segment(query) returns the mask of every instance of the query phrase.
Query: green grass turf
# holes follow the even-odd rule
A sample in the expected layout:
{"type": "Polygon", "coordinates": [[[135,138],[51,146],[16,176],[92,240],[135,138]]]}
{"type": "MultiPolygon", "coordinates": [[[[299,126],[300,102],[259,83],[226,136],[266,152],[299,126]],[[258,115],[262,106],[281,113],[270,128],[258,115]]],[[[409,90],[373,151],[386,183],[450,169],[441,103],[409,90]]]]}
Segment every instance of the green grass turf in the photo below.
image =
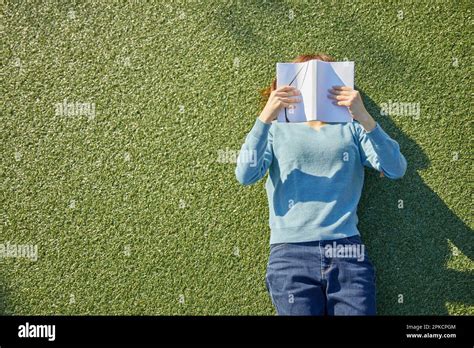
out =
{"type": "Polygon", "coordinates": [[[302,53],[325,52],[340,60],[347,59],[356,61],[356,87],[362,92],[368,109],[387,132],[399,142],[410,166],[402,181],[383,179],[367,169],[366,184],[359,210],[361,233],[377,270],[378,314],[474,314],[473,283],[473,235],[469,212],[471,168],[469,158],[471,62],[469,33],[472,8],[468,1],[412,2],[192,1],[154,4],[143,2],[7,2],[2,3],[1,94],[1,243],[38,245],[39,258],[36,262],[20,258],[0,258],[0,314],[187,314],[268,315],[275,314],[263,283],[269,248],[268,211],[263,181],[251,187],[241,187],[234,178],[235,164],[218,162],[218,150],[238,150],[259,112],[258,90],[272,81],[277,61],[288,61],[302,53]],[[63,101],[96,103],[96,117],[55,115],[55,104],[63,101]],[[420,103],[421,117],[380,115],[380,105],[392,101],[420,103]]]}

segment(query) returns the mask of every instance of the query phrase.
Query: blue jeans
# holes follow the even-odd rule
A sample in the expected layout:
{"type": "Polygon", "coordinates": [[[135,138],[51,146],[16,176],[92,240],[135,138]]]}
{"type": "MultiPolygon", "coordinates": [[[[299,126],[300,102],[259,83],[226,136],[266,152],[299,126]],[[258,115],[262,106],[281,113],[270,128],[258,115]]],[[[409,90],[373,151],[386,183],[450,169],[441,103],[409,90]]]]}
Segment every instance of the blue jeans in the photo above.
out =
{"type": "Polygon", "coordinates": [[[376,307],[375,269],[359,236],[358,235],[340,239],[297,243],[271,244],[266,276],[266,286],[278,315],[376,315],[376,307]]]}

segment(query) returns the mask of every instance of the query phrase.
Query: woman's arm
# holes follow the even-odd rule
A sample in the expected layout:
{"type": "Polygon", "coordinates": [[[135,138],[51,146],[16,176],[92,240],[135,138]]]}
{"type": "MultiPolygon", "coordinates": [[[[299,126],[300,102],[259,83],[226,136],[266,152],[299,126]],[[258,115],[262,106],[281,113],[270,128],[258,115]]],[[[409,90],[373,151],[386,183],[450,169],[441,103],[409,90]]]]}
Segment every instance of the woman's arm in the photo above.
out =
{"type": "Polygon", "coordinates": [[[253,127],[247,136],[245,141],[241,148],[241,150],[237,160],[237,166],[235,172],[237,180],[244,185],[249,185],[254,183],[261,179],[266,173],[273,159],[272,135],[270,130],[271,124],[266,123],[257,118],[253,127]]]}
{"type": "Polygon", "coordinates": [[[254,183],[263,177],[271,164],[273,159],[273,153],[271,123],[277,116],[279,111],[282,107],[289,107],[291,104],[300,102],[301,98],[290,98],[301,94],[295,87],[289,86],[283,86],[271,92],[265,107],[259,117],[257,118],[253,127],[247,136],[237,160],[237,166],[235,172],[237,180],[244,185],[249,185],[254,183]]]}
{"type": "Polygon", "coordinates": [[[359,142],[359,149],[361,156],[361,160],[364,165],[375,169],[381,172],[387,177],[391,179],[398,179],[403,177],[406,171],[407,166],[407,162],[400,150],[399,144],[388,135],[385,132],[377,122],[375,126],[370,132],[367,132],[361,125],[354,121],[354,125],[359,142]]]}
{"type": "Polygon", "coordinates": [[[357,138],[362,163],[366,166],[371,167],[379,171],[389,178],[396,179],[403,177],[406,171],[407,165],[405,157],[401,154],[399,144],[388,136],[381,127],[366,110],[359,92],[349,87],[341,86],[334,86],[329,92],[331,93],[330,98],[334,100],[334,104],[347,107],[352,117],[358,122],[354,122],[355,134],[357,138]]]}

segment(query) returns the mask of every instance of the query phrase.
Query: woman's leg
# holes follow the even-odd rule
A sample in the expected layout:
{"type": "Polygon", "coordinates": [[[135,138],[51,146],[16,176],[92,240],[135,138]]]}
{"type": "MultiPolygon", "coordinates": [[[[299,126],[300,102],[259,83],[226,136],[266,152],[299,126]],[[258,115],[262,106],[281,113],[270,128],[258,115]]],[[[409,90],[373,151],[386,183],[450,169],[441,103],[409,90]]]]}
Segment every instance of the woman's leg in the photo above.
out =
{"type": "Polygon", "coordinates": [[[301,243],[275,244],[271,245],[271,249],[266,276],[266,283],[269,293],[278,315],[323,315],[325,311],[325,304],[326,300],[321,279],[319,246],[319,242],[311,242],[307,243],[301,243]]]}
{"type": "Polygon", "coordinates": [[[327,241],[322,246],[326,252],[323,259],[323,269],[322,278],[326,285],[327,307],[327,315],[376,315],[376,298],[375,269],[359,236],[352,237],[336,240],[331,242],[327,241]],[[337,252],[331,254],[331,250],[337,252]]]}

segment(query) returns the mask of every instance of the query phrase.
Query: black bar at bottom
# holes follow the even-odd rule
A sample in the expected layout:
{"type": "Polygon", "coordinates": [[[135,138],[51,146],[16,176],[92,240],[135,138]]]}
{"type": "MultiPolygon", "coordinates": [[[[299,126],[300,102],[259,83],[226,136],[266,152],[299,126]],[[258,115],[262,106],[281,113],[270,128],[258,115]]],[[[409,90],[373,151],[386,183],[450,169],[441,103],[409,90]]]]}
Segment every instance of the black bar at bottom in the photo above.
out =
{"type": "Polygon", "coordinates": [[[155,343],[206,344],[246,343],[265,344],[279,343],[292,345],[299,344],[401,344],[431,345],[440,344],[473,344],[472,328],[472,317],[448,316],[415,316],[337,317],[226,317],[146,316],[134,317],[116,316],[3,316],[0,319],[0,344],[2,348],[17,345],[33,345],[38,346],[66,344],[128,344],[139,345],[155,343]]]}

